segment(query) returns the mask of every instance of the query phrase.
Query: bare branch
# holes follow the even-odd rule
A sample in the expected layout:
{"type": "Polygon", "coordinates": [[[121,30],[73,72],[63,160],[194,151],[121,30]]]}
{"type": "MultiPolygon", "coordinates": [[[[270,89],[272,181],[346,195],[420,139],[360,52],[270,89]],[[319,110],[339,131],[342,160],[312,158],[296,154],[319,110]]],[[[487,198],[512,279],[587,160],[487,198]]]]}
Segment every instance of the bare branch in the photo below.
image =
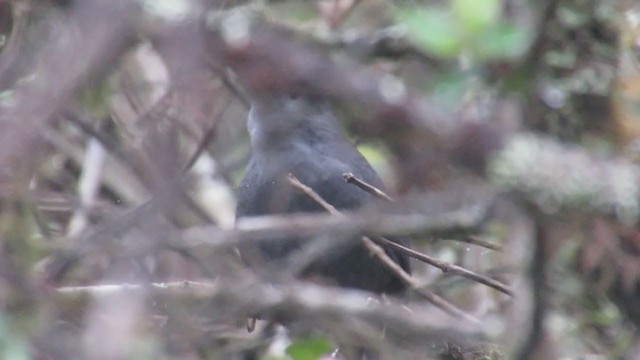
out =
{"type": "Polygon", "coordinates": [[[342,175],[346,182],[355,185],[371,194],[381,200],[389,202],[394,202],[394,200],[388,195],[379,189],[361,180],[356,177],[351,173],[343,173],[342,175]]]}
{"type": "Polygon", "coordinates": [[[386,246],[392,247],[414,258],[422,261],[441,270],[443,272],[461,276],[475,281],[497,290],[509,296],[513,296],[513,292],[510,288],[498,281],[465,268],[457,265],[442,261],[427,255],[401,245],[394,242],[383,237],[377,237],[376,239],[383,243],[386,246]]]}
{"type": "Polygon", "coordinates": [[[358,290],[324,287],[305,282],[293,282],[285,284],[266,284],[244,277],[232,279],[221,279],[215,282],[189,281],[181,281],[161,283],[135,284],[114,284],[90,286],[78,286],[60,287],[55,290],[62,296],[75,298],[108,296],[113,294],[144,291],[156,296],[169,295],[179,295],[189,299],[198,299],[214,302],[224,301],[229,310],[238,311],[238,316],[242,318],[242,312],[260,312],[266,315],[288,314],[287,318],[292,318],[292,314],[297,313],[313,319],[324,318],[352,319],[356,317],[376,325],[386,327],[387,331],[403,335],[403,341],[420,341],[423,345],[425,339],[444,339],[448,331],[460,332],[476,337],[480,331],[475,323],[462,323],[452,324],[450,320],[434,317],[429,309],[420,304],[402,305],[392,303],[379,304],[368,301],[370,294],[358,290]]]}
{"type": "Polygon", "coordinates": [[[61,109],[88,76],[100,73],[112,64],[111,60],[116,58],[129,48],[132,42],[134,31],[134,22],[139,9],[135,2],[122,0],[106,2],[94,0],[80,2],[74,6],[64,24],[53,16],[51,21],[59,21],[63,28],[60,33],[48,33],[47,45],[38,53],[38,58],[47,60],[37,62],[37,66],[29,72],[35,76],[34,80],[16,86],[9,102],[4,104],[0,116],[3,124],[0,133],[0,166],[3,170],[3,178],[7,176],[16,176],[13,172],[16,165],[24,163],[23,159],[31,153],[33,145],[45,123],[53,119],[53,115],[61,109]],[[57,86],[52,90],[52,83],[57,86]]]}
{"type": "MultiPolygon", "coordinates": [[[[441,261],[427,255],[401,245],[382,237],[375,237],[376,241],[381,242],[385,245],[396,249],[409,256],[424,262],[441,270],[445,273],[450,273],[464,277],[478,282],[502,292],[513,297],[513,291],[500,282],[457,265],[441,261]]],[[[377,188],[357,178],[350,173],[344,173],[343,176],[348,183],[354,184],[362,189],[383,200],[393,202],[393,199],[377,188]]]]}
{"type": "MultiPolygon", "coordinates": [[[[442,310],[450,314],[464,319],[468,321],[479,323],[479,320],[462,310],[438,295],[430,291],[424,290],[420,283],[389,257],[384,250],[367,236],[362,236],[361,239],[368,250],[376,257],[390,270],[404,282],[411,289],[442,310]]],[[[342,217],[344,215],[332,205],[326,202],[319,194],[309,187],[303,184],[294,176],[290,174],[287,178],[291,185],[317,202],[333,215],[342,217]]]]}

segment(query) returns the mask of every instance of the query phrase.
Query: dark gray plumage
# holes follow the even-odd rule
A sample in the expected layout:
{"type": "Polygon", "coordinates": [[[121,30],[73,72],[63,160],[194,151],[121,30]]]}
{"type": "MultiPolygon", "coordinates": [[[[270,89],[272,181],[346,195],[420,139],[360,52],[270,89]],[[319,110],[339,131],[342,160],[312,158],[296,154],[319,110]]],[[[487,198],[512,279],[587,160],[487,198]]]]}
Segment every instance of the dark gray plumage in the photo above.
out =
{"type": "MultiPolygon", "coordinates": [[[[342,174],[348,172],[379,188],[384,188],[382,181],[367,161],[343,135],[328,101],[312,97],[300,97],[284,94],[263,94],[253,97],[248,123],[253,154],[238,192],[237,217],[300,212],[322,212],[326,210],[306,195],[295,190],[285,179],[290,172],[338,209],[346,210],[360,208],[377,201],[372,195],[344,181],[342,174]]],[[[367,290],[380,293],[398,293],[404,289],[404,284],[364,247],[359,239],[351,239],[346,246],[340,247],[320,257],[303,271],[303,276],[321,277],[336,285],[367,290]]],[[[248,251],[253,254],[247,261],[255,268],[284,258],[301,247],[305,239],[296,238],[257,244],[248,251]]],[[[394,250],[385,249],[388,255],[404,269],[410,271],[408,259],[394,250]]],[[[406,239],[394,239],[400,243],[407,245],[406,239]]]]}

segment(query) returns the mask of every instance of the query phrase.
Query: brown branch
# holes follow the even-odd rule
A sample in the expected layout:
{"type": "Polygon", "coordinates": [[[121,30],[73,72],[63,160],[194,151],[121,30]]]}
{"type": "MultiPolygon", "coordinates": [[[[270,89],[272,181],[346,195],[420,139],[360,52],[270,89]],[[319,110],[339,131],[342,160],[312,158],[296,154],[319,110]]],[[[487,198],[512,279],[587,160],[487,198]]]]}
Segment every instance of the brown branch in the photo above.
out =
{"type": "Polygon", "coordinates": [[[361,180],[356,177],[351,173],[343,173],[342,175],[347,183],[355,185],[379,199],[389,202],[394,202],[393,198],[388,195],[379,189],[361,180]]]}
{"type": "Polygon", "coordinates": [[[182,235],[191,247],[200,244],[217,247],[229,247],[236,246],[246,243],[275,237],[298,236],[315,236],[330,231],[340,234],[347,234],[356,231],[392,235],[438,234],[444,232],[452,232],[466,230],[475,225],[474,221],[455,213],[445,214],[436,217],[417,214],[407,215],[356,213],[341,217],[320,214],[299,214],[250,217],[239,219],[234,229],[224,230],[214,226],[195,226],[185,230],[182,235]]]}
{"type": "MultiPolygon", "coordinates": [[[[445,273],[457,275],[467,278],[497,290],[509,296],[513,296],[513,291],[506,285],[496,280],[457,265],[442,261],[409,248],[396,243],[384,237],[374,236],[376,242],[395,249],[406,255],[426,263],[439,269],[445,273]]],[[[317,202],[332,214],[343,216],[337,209],[323,199],[312,189],[301,183],[294,175],[289,175],[288,179],[292,186],[303,192],[317,202]]],[[[343,174],[348,183],[350,180],[359,187],[377,196],[384,196],[383,199],[393,200],[381,191],[374,187],[356,178],[350,173],[343,174]]],[[[379,250],[373,250],[373,244],[378,249],[382,251],[369,237],[365,236],[363,240],[369,249],[375,253],[379,250]]],[[[403,271],[393,270],[401,277],[403,273],[407,276],[411,277],[405,272],[394,262],[390,259],[388,259],[391,263],[386,266],[396,268],[403,271]]],[[[414,283],[413,279],[404,278],[404,281],[408,284],[414,283]]]]}
{"type": "MultiPolygon", "coordinates": [[[[473,280],[502,292],[513,297],[513,291],[504,284],[498,281],[457,265],[441,261],[437,259],[396,243],[383,237],[374,237],[375,240],[382,243],[387,246],[392,247],[409,256],[426,263],[439,269],[445,273],[449,273],[461,276],[473,280]]],[[[347,182],[355,185],[380,199],[392,202],[395,201],[382,191],[371,185],[357,178],[351,173],[344,173],[343,176],[347,182]]],[[[467,239],[467,242],[472,242],[479,244],[487,245],[487,247],[495,247],[495,245],[476,240],[467,239]]]]}
{"type": "Polygon", "coordinates": [[[212,119],[213,119],[211,126],[206,130],[204,135],[200,141],[197,148],[193,154],[190,158],[183,170],[183,175],[194,165],[200,156],[205,150],[207,146],[215,136],[217,132],[218,125],[221,121],[222,116],[225,112],[228,106],[228,102],[223,106],[217,107],[217,111],[213,115],[212,119]]]}
{"type": "MultiPolygon", "coordinates": [[[[173,249],[196,251],[200,248],[217,250],[226,249],[257,241],[272,241],[290,236],[301,236],[312,237],[330,231],[337,235],[357,232],[385,234],[389,235],[436,234],[447,232],[463,231],[475,226],[478,220],[467,215],[463,216],[456,212],[434,216],[415,214],[409,215],[373,214],[368,212],[351,214],[339,217],[328,214],[300,214],[251,217],[240,219],[234,229],[224,229],[213,225],[194,226],[176,233],[177,237],[169,239],[169,244],[173,249]]],[[[60,254],[53,256],[52,266],[48,267],[49,276],[52,280],[59,279],[71,265],[92,251],[120,254],[135,246],[135,242],[123,242],[119,240],[124,232],[129,232],[147,218],[156,205],[153,199],[126,211],[93,227],[93,231],[86,231],[75,240],[73,248],[60,249],[60,254]]]]}
{"type": "Polygon", "coordinates": [[[251,108],[251,104],[249,99],[247,95],[237,81],[232,75],[230,71],[212,62],[209,63],[209,64],[215,74],[217,74],[225,86],[230,92],[243,106],[247,110],[251,108]]]}
{"type": "MultiPolygon", "coordinates": [[[[54,115],[64,106],[86,79],[99,74],[111,65],[111,61],[125,52],[133,43],[135,19],[140,9],[135,2],[119,0],[106,3],[102,1],[93,0],[80,2],[70,10],[60,32],[47,33],[46,44],[36,56],[47,61],[38,61],[28,73],[37,74],[34,80],[16,85],[12,98],[13,106],[4,108],[0,116],[3,124],[0,133],[0,167],[6,170],[2,175],[15,176],[16,167],[26,162],[25,158],[29,156],[45,123],[52,121],[54,115]],[[50,90],[55,84],[55,91],[50,90]]],[[[62,22],[52,15],[50,20],[62,22]]]]}
{"type": "Polygon", "coordinates": [[[424,262],[441,270],[442,272],[461,276],[465,278],[470,279],[487,286],[495,289],[509,296],[513,296],[513,291],[506,285],[496,280],[457,265],[442,261],[427,255],[401,245],[394,242],[383,237],[376,237],[375,239],[380,241],[386,246],[392,247],[402,252],[407,255],[424,262]]]}
{"type": "Polygon", "coordinates": [[[476,235],[469,235],[469,236],[458,238],[460,239],[438,239],[441,240],[448,240],[467,243],[493,250],[498,251],[502,251],[503,249],[502,245],[491,242],[483,239],[476,235]]]}
{"type": "Polygon", "coordinates": [[[460,333],[460,337],[468,341],[477,336],[478,328],[476,324],[464,323],[452,324],[449,318],[435,317],[428,307],[418,303],[402,305],[392,302],[381,304],[368,302],[369,294],[362,291],[351,289],[325,287],[306,282],[293,281],[286,284],[266,284],[248,276],[238,276],[234,278],[221,278],[214,282],[190,281],[179,281],[163,283],[133,284],[113,284],[89,286],[73,286],[59,287],[54,290],[64,301],[73,300],[76,305],[79,299],[125,293],[147,292],[156,296],[168,295],[174,300],[176,295],[191,300],[203,300],[213,304],[222,300],[226,306],[225,311],[237,311],[239,316],[248,311],[258,311],[267,316],[271,315],[286,314],[290,318],[292,309],[296,309],[295,313],[300,313],[304,319],[342,319],[350,322],[355,317],[377,326],[384,325],[388,336],[392,333],[401,334],[403,343],[408,341],[423,345],[426,339],[436,339],[445,340],[451,332],[460,333]]]}
{"type": "MultiPolygon", "coordinates": [[[[353,184],[364,190],[368,192],[379,199],[389,202],[395,202],[395,200],[385,193],[379,189],[372,185],[371,185],[356,177],[351,173],[343,173],[342,175],[347,183],[353,184]]],[[[484,247],[489,249],[501,251],[503,246],[480,239],[476,236],[469,236],[464,238],[458,239],[450,239],[453,241],[457,241],[464,242],[484,247]]]]}
{"type": "MultiPolygon", "coordinates": [[[[460,309],[448,301],[433,292],[425,290],[421,284],[389,257],[383,249],[367,236],[362,236],[361,240],[370,252],[375,256],[397,276],[410,288],[431,303],[447,313],[478,324],[478,319],[460,309]]],[[[290,174],[286,178],[292,186],[305,194],[318,203],[334,216],[345,216],[332,205],[327,202],[311,188],[302,183],[294,175],[290,174]]]]}
{"type": "Polygon", "coordinates": [[[528,266],[529,285],[531,293],[531,300],[533,303],[531,307],[531,313],[524,315],[530,318],[528,324],[530,327],[525,333],[526,337],[515,351],[514,359],[522,360],[531,358],[540,355],[546,358],[544,349],[546,333],[544,323],[548,313],[548,293],[547,289],[549,252],[552,240],[550,238],[549,231],[543,215],[535,214],[535,242],[533,251],[533,255],[528,266]]]}
{"type": "Polygon", "coordinates": [[[333,215],[340,216],[345,216],[332,205],[325,200],[316,192],[313,189],[299,181],[293,174],[287,174],[287,180],[293,187],[302,192],[313,200],[319,204],[326,210],[333,215]]]}
{"type": "MultiPolygon", "coordinates": [[[[538,31],[535,36],[527,52],[520,63],[515,66],[511,73],[504,78],[522,81],[521,77],[526,77],[533,80],[538,74],[545,48],[553,33],[548,30],[552,21],[556,18],[556,12],[561,0],[548,0],[540,5],[542,8],[538,23],[535,27],[538,31]]],[[[507,83],[504,85],[512,85],[507,83]]]]}

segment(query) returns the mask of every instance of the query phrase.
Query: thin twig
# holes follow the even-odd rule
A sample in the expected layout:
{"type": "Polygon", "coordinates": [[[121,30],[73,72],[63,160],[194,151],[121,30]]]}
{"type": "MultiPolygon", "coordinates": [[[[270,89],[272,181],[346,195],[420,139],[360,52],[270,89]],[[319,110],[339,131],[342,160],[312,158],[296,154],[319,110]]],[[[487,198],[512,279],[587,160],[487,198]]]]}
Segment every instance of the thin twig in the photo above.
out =
{"type": "MultiPolygon", "coordinates": [[[[367,236],[362,236],[362,241],[369,251],[375,256],[396,275],[409,287],[434,305],[447,313],[467,320],[476,323],[480,322],[478,319],[460,309],[445,299],[434,293],[423,289],[420,283],[389,257],[383,249],[367,236]]],[[[302,183],[294,175],[290,174],[286,178],[292,186],[305,194],[318,203],[330,213],[337,216],[345,216],[332,205],[327,202],[311,188],[302,183]]]]}
{"type": "Polygon", "coordinates": [[[229,101],[225,101],[225,106],[217,106],[216,113],[212,116],[213,120],[211,126],[206,131],[194,153],[189,160],[186,165],[183,172],[187,172],[194,165],[206,148],[206,147],[211,141],[217,132],[218,125],[221,121],[221,119],[229,105],[229,101]]]}
{"type": "Polygon", "coordinates": [[[497,290],[509,296],[513,296],[513,291],[506,285],[496,280],[480,274],[460,266],[446,262],[437,259],[404,246],[403,246],[383,237],[377,237],[374,239],[378,240],[386,246],[392,247],[409,256],[419,260],[437,268],[443,272],[458,275],[475,281],[497,290]]]}
{"type": "Polygon", "coordinates": [[[99,119],[94,119],[89,114],[77,107],[69,107],[62,112],[62,118],[67,121],[71,122],[87,135],[96,139],[113,155],[125,163],[131,156],[131,154],[124,150],[122,146],[114,139],[108,136],[101,131],[97,131],[93,125],[99,122],[99,119]]]}
{"type": "Polygon", "coordinates": [[[515,351],[514,359],[527,359],[531,357],[530,355],[536,353],[544,353],[540,351],[544,346],[544,339],[546,335],[544,323],[548,315],[549,309],[547,305],[548,293],[546,290],[549,254],[548,252],[551,241],[547,225],[542,215],[536,213],[535,220],[535,247],[533,250],[533,255],[528,266],[528,270],[529,284],[531,295],[530,301],[532,301],[529,314],[522,314],[529,319],[529,328],[525,335],[526,337],[515,351]]]}
{"type": "MultiPolygon", "coordinates": [[[[548,30],[552,21],[556,18],[556,13],[560,3],[560,0],[547,0],[546,3],[542,3],[542,10],[538,22],[534,28],[538,30],[533,39],[526,54],[523,57],[519,64],[513,68],[510,73],[503,77],[506,79],[514,79],[518,78],[520,82],[523,76],[529,79],[534,79],[538,73],[542,62],[541,60],[545,53],[544,51],[550,39],[551,31],[548,30]]],[[[502,89],[508,91],[507,87],[512,85],[510,81],[505,81],[502,89]]]]}
{"type": "Polygon", "coordinates": [[[285,284],[267,284],[252,277],[238,276],[230,279],[221,278],[215,282],[193,281],[188,280],[160,283],[115,284],[87,286],[68,286],[55,288],[55,293],[63,298],[78,299],[86,296],[97,297],[122,293],[149,292],[156,296],[168,295],[173,297],[178,294],[188,299],[214,301],[218,299],[225,299],[224,303],[233,305],[230,309],[259,310],[265,315],[290,312],[293,307],[306,316],[313,318],[327,318],[348,319],[359,318],[373,324],[384,324],[389,329],[393,329],[395,333],[403,334],[403,340],[424,343],[425,339],[437,334],[436,338],[445,338],[449,329],[466,334],[473,338],[479,329],[475,324],[455,323],[443,317],[432,318],[428,321],[422,320],[433,313],[421,304],[400,305],[394,302],[383,304],[367,303],[366,299],[371,295],[364,292],[353,289],[323,287],[312,283],[295,281],[285,284]]]}
{"type": "Polygon", "coordinates": [[[251,103],[247,95],[242,87],[232,76],[228,69],[217,64],[213,61],[209,61],[212,71],[218,75],[223,83],[231,93],[243,106],[247,110],[251,108],[251,103]]]}
{"type": "Polygon", "coordinates": [[[356,177],[351,173],[343,173],[342,175],[346,182],[357,186],[362,189],[368,192],[377,198],[389,202],[394,202],[394,199],[379,189],[361,180],[356,177]]]}
{"type": "Polygon", "coordinates": [[[340,26],[344,25],[345,21],[349,18],[354,11],[356,7],[360,4],[362,0],[354,0],[351,4],[341,15],[339,19],[338,24],[336,24],[336,27],[340,27],[340,26]]]}
{"type": "MultiPolygon", "coordinates": [[[[383,237],[375,237],[376,240],[388,246],[393,247],[406,255],[426,263],[437,268],[446,273],[452,273],[478,282],[502,292],[510,296],[514,295],[510,288],[496,280],[490,278],[454,264],[445,262],[396,243],[383,237]]],[[[347,182],[355,185],[380,199],[392,202],[395,201],[382,191],[371,185],[357,178],[351,173],[343,173],[342,175],[347,182]]],[[[476,238],[466,238],[462,241],[479,245],[492,249],[502,249],[497,245],[486,242],[476,238]]]]}
{"type": "Polygon", "coordinates": [[[493,250],[498,251],[503,251],[502,245],[491,242],[483,239],[478,236],[474,235],[471,235],[457,239],[438,239],[441,240],[447,240],[467,243],[493,250]]]}
{"type": "Polygon", "coordinates": [[[303,193],[308,196],[322,206],[326,210],[333,215],[340,216],[345,216],[332,205],[324,200],[320,195],[311,188],[301,182],[292,174],[288,174],[287,179],[292,186],[303,193]]]}

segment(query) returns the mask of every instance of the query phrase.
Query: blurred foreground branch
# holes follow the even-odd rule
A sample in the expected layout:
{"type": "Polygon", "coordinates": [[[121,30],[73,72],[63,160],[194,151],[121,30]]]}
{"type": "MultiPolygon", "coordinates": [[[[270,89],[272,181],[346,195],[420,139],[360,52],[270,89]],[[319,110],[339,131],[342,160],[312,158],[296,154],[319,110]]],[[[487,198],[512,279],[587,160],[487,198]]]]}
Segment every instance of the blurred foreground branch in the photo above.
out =
{"type": "Polygon", "coordinates": [[[378,304],[367,301],[370,295],[361,291],[323,287],[304,282],[295,282],[276,285],[253,281],[246,278],[222,279],[215,282],[185,281],[162,283],[102,285],[74,287],[61,287],[56,289],[60,296],[64,297],[63,301],[76,301],[88,297],[110,296],[119,293],[128,293],[143,292],[155,296],[177,296],[224,304],[218,311],[236,313],[239,318],[248,314],[261,313],[269,317],[292,320],[303,314],[308,321],[317,318],[349,319],[355,317],[377,326],[385,326],[389,336],[416,344],[424,344],[425,339],[444,339],[451,333],[468,334],[471,338],[478,337],[482,329],[468,322],[452,324],[450,320],[434,318],[429,310],[420,305],[401,306],[394,303],[378,304]]]}
{"type": "MultiPolygon", "coordinates": [[[[139,8],[135,2],[124,0],[118,0],[109,2],[90,0],[81,2],[70,11],[64,19],[54,15],[47,19],[60,27],[59,32],[38,32],[37,36],[45,36],[47,45],[40,49],[37,58],[47,60],[36,62],[37,66],[27,74],[34,76],[33,80],[18,83],[3,101],[0,111],[0,181],[5,182],[17,175],[16,171],[33,152],[36,141],[45,124],[54,119],[54,115],[63,108],[82,84],[90,78],[103,73],[112,65],[112,60],[121,56],[133,43],[134,27],[139,8]]],[[[18,62],[22,60],[18,55],[14,61],[18,62]]]]}

